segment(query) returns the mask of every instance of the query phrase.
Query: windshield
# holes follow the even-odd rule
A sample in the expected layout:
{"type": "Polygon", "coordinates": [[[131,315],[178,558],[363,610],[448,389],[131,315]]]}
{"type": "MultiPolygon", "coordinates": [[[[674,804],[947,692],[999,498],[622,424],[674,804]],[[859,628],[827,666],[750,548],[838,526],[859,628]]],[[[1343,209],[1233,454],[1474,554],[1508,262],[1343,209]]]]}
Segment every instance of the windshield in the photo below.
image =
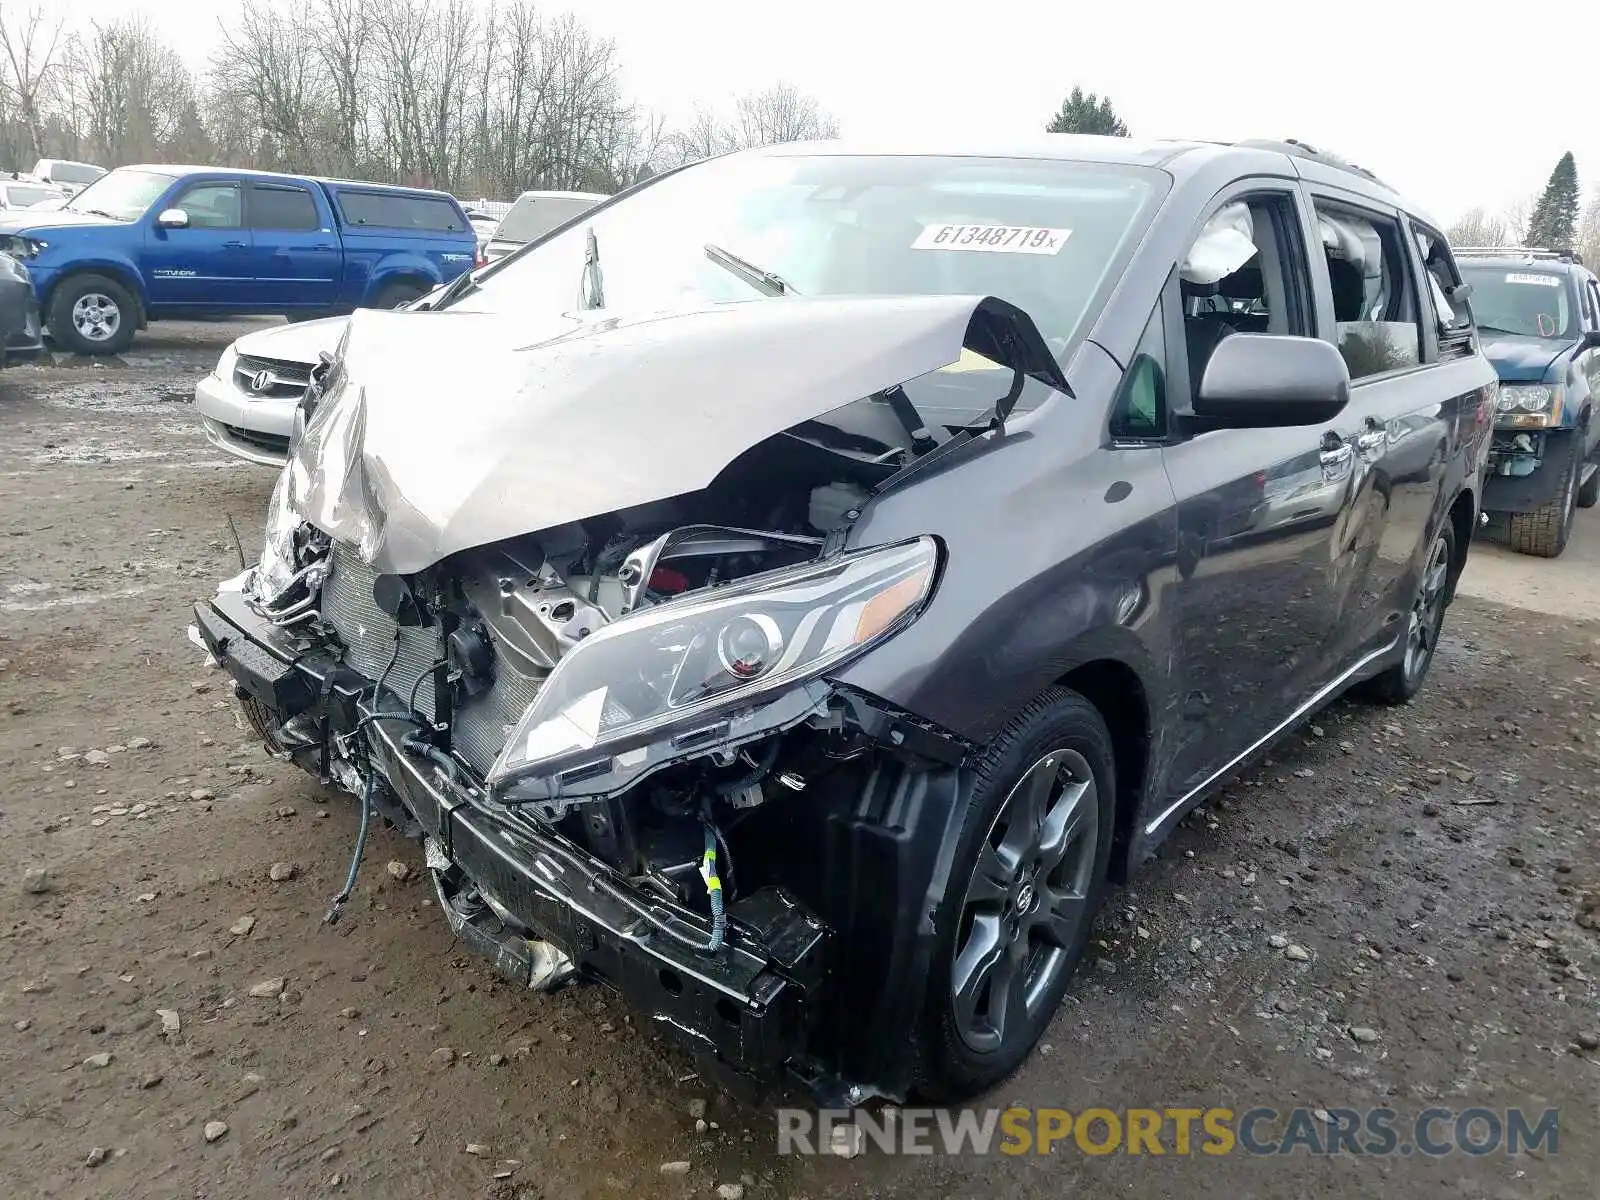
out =
{"type": "Polygon", "coordinates": [[[517,200],[495,230],[494,237],[496,241],[509,241],[523,244],[534,240],[558,226],[592,208],[600,200],[526,195],[517,200]]]}
{"type": "Polygon", "coordinates": [[[77,184],[89,184],[106,173],[103,169],[89,164],[62,162],[54,162],[47,173],[38,171],[34,172],[56,181],[77,184]]]}
{"type": "Polygon", "coordinates": [[[905,294],[994,295],[1028,311],[1056,354],[1067,347],[1118,255],[1146,221],[1161,178],[1155,171],[1077,162],[994,158],[745,154],[705,162],[662,179],[480,276],[481,284],[457,303],[462,309],[560,311],[581,307],[587,233],[593,229],[603,272],[605,308],[649,311],[710,302],[785,299],[714,260],[708,245],[780,277],[800,296],[905,294]]]}
{"type": "Polygon", "coordinates": [[[1487,334],[1497,332],[1550,339],[1577,337],[1573,308],[1565,274],[1516,264],[1494,266],[1458,263],[1463,279],[1472,286],[1470,304],[1477,323],[1487,334]]]}
{"type": "Polygon", "coordinates": [[[175,180],[175,176],[149,171],[117,170],[104,175],[78,193],[64,208],[72,211],[100,214],[124,221],[132,221],[141,217],[175,180]]]}

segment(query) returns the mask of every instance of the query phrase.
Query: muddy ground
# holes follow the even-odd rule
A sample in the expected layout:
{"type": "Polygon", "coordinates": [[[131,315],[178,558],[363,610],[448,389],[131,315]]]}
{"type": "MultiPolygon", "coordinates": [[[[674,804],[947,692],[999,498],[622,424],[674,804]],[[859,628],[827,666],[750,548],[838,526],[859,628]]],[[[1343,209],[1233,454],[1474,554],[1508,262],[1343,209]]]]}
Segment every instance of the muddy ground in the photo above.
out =
{"type": "Polygon", "coordinates": [[[240,326],[161,326],[119,362],[47,361],[0,374],[0,1189],[7,1195],[65,1197],[556,1197],[579,1196],[988,1195],[1593,1197],[1600,1172],[1600,1025],[1600,935],[1577,920],[1585,894],[1600,891],[1599,626],[1576,618],[1600,613],[1600,513],[1584,513],[1569,556],[1552,564],[1479,546],[1425,695],[1399,712],[1342,703],[1194,817],[1130,888],[1112,894],[1091,956],[1039,1054],[992,1101],[1058,1106],[1392,1107],[1409,1118],[1430,1105],[1561,1107],[1558,1152],[1513,1157],[1087,1157],[1069,1147],[1048,1158],[779,1158],[772,1112],[723,1095],[595,987],[536,997],[512,990],[452,940],[430,901],[418,848],[387,833],[374,839],[356,899],[336,928],[318,923],[346,867],[356,823],[352,805],[263,756],[243,731],[224,686],[183,637],[188,605],[237,566],[228,515],[253,553],[270,473],[226,460],[202,439],[189,402],[193,382],[240,326]]]}

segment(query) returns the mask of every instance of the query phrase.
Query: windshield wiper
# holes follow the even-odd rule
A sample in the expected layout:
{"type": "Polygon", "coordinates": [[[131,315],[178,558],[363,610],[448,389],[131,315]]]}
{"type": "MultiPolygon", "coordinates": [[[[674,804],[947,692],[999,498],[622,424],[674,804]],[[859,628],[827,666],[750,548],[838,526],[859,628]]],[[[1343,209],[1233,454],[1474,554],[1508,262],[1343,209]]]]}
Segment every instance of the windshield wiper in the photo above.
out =
{"type": "Polygon", "coordinates": [[[113,220],[124,220],[122,218],[100,209],[92,209],[78,209],[72,210],[83,212],[89,215],[99,216],[113,220]]]}
{"type": "Polygon", "coordinates": [[[792,284],[779,275],[761,268],[715,244],[707,243],[704,247],[706,258],[770,295],[781,297],[799,294],[792,284]]]}
{"type": "Polygon", "coordinates": [[[587,294],[585,298],[585,307],[589,309],[600,309],[604,307],[604,287],[599,254],[597,238],[591,225],[586,231],[585,265],[583,279],[584,288],[587,294]]]}
{"type": "Polygon", "coordinates": [[[1539,335],[1508,329],[1490,324],[1479,322],[1476,328],[1481,332],[1488,332],[1504,334],[1512,336],[1539,336],[1539,335]]]}

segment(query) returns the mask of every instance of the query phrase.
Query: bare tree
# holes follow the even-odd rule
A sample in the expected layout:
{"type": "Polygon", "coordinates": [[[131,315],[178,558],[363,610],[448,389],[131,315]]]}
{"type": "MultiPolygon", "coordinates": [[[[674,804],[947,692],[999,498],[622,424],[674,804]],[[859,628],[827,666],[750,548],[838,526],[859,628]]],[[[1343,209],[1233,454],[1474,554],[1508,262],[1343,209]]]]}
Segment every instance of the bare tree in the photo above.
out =
{"type": "Polygon", "coordinates": [[[75,104],[83,122],[81,138],[98,161],[117,164],[158,158],[179,151],[204,155],[203,134],[197,117],[193,78],[174,50],[157,38],[145,17],[135,16],[91,25],[88,33],[74,37],[68,45],[65,64],[74,77],[75,104]]]}
{"type": "Polygon", "coordinates": [[[277,170],[300,164],[311,166],[315,156],[309,136],[316,127],[325,75],[315,47],[313,17],[303,3],[269,6],[268,0],[247,0],[235,25],[225,29],[210,77],[210,89],[220,108],[227,113],[227,136],[259,165],[277,170]]]}
{"type": "Polygon", "coordinates": [[[798,90],[792,83],[781,81],[766,89],[740,97],[736,103],[738,144],[745,147],[838,137],[838,122],[823,109],[815,98],[798,90]]]}
{"type": "Polygon", "coordinates": [[[1488,214],[1482,207],[1474,207],[1463,214],[1447,233],[1452,244],[1467,246],[1498,246],[1510,244],[1509,226],[1505,218],[1488,214]]]}
{"type": "Polygon", "coordinates": [[[5,57],[3,87],[10,105],[29,140],[28,152],[36,159],[43,153],[45,145],[45,115],[59,68],[58,53],[62,44],[62,24],[60,19],[48,20],[42,9],[32,8],[17,22],[0,18],[0,49],[5,57]]]}

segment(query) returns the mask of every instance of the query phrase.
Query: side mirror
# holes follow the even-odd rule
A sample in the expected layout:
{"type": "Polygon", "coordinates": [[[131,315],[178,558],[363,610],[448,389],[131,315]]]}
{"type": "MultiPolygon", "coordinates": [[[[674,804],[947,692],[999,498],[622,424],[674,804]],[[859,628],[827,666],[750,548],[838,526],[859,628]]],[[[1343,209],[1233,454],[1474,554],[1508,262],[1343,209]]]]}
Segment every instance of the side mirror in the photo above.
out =
{"type": "Polygon", "coordinates": [[[1205,369],[1193,407],[1194,415],[1203,426],[1214,428],[1256,428],[1302,426],[1322,423],[1338,415],[1348,403],[1351,383],[1347,365],[1337,348],[1319,339],[1285,335],[1237,333],[1218,341],[1205,369]]]}
{"type": "Polygon", "coordinates": [[[1583,333],[1581,348],[1586,350],[1600,348],[1600,330],[1588,330],[1583,333]]]}
{"type": "Polygon", "coordinates": [[[157,218],[157,226],[165,228],[187,228],[189,224],[189,217],[186,211],[180,208],[171,208],[162,211],[157,218]]]}

